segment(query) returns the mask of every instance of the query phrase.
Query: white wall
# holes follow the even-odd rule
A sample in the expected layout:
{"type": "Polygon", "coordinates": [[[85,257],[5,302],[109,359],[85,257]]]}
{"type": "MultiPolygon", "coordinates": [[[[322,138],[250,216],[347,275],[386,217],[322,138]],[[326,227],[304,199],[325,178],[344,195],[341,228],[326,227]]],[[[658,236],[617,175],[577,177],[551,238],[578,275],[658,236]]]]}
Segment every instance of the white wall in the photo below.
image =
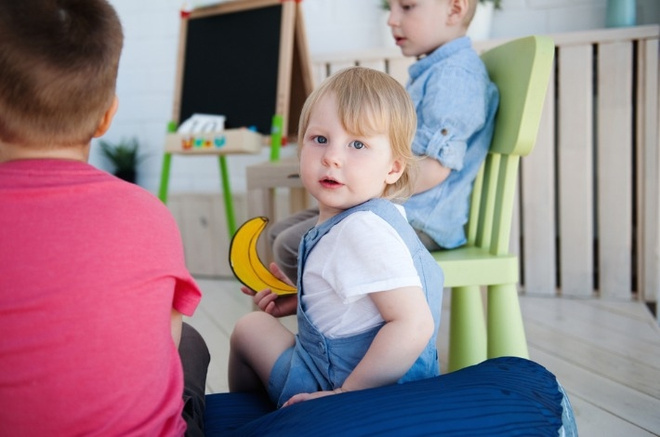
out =
{"type": "MultiPolygon", "coordinates": [[[[124,26],[125,43],[120,65],[118,84],[119,110],[112,127],[103,139],[113,142],[123,138],[138,137],[145,156],[140,168],[138,182],[154,193],[158,188],[166,125],[171,116],[174,88],[176,55],[181,7],[185,4],[182,0],[110,0],[117,10],[124,26]]],[[[311,55],[379,47],[387,44],[383,14],[378,5],[380,0],[303,0],[303,6],[311,55]]],[[[495,12],[491,34],[493,38],[584,30],[604,27],[607,0],[503,0],[502,9],[495,12]]],[[[217,160],[210,157],[173,157],[170,192],[220,192],[217,160]]],[[[238,193],[245,190],[245,165],[266,160],[269,156],[266,150],[262,156],[229,156],[232,190],[238,193]]],[[[660,23],[660,0],[637,0],[638,24],[660,23]]],[[[102,168],[109,168],[94,144],[89,162],[102,168]]],[[[192,6],[213,3],[212,0],[188,2],[192,6]]],[[[293,152],[285,147],[282,154],[293,152]]]]}

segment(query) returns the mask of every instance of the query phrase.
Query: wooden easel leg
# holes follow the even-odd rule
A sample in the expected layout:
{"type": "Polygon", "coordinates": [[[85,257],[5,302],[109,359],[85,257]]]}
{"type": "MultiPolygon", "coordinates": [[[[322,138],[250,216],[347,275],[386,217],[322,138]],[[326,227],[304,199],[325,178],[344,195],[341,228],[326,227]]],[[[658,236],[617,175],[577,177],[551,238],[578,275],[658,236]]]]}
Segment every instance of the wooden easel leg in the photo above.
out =
{"type": "Polygon", "coordinates": [[[228,169],[225,155],[219,155],[219,166],[224,202],[229,238],[233,236],[236,230],[235,215],[234,211],[232,195],[230,187],[228,169]]]}
{"type": "Polygon", "coordinates": [[[172,157],[171,153],[165,153],[163,157],[163,161],[161,174],[161,178],[159,190],[159,198],[163,203],[167,204],[169,178],[171,162],[172,157]]]}
{"type": "Polygon", "coordinates": [[[487,357],[487,349],[486,330],[480,286],[452,287],[451,294],[449,356],[448,371],[451,372],[484,361],[487,357]]]}

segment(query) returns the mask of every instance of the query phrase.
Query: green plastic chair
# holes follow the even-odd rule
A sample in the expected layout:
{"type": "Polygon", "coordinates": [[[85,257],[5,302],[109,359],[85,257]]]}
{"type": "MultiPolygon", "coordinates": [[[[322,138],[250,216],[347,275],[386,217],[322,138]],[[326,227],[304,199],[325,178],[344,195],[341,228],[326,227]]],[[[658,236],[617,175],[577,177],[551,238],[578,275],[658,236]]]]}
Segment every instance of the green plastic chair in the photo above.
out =
{"type": "Polygon", "coordinates": [[[470,214],[466,228],[468,241],[465,246],[451,250],[433,252],[434,257],[445,272],[445,287],[451,288],[450,333],[448,372],[481,362],[488,358],[504,356],[529,357],[517,289],[519,279],[518,256],[509,252],[511,222],[520,158],[529,154],[534,147],[554,57],[554,43],[550,37],[530,36],[505,43],[484,53],[481,57],[500,93],[500,103],[496,117],[493,138],[488,155],[476,178],[471,199],[470,214]],[[487,286],[487,325],[484,319],[484,308],[480,289],[487,286]]]}

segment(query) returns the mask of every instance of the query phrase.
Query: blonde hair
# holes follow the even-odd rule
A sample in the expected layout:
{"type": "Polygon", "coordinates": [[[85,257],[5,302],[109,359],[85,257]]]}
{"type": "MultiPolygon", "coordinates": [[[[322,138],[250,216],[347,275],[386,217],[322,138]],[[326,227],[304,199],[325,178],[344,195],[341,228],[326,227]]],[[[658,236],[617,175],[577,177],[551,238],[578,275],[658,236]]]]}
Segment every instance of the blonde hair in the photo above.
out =
{"type": "Polygon", "coordinates": [[[119,19],[113,7],[105,0],[23,0],[0,2],[0,140],[22,146],[77,145],[89,143],[107,110],[111,107],[114,98],[119,59],[123,41],[123,33],[119,19]]]}
{"type": "Polygon", "coordinates": [[[363,67],[352,67],[340,71],[325,80],[308,97],[302,109],[297,137],[301,143],[309,123],[311,112],[319,101],[330,93],[336,96],[340,120],[346,131],[357,136],[370,136],[384,134],[388,136],[394,158],[399,159],[404,167],[401,177],[394,183],[387,186],[381,196],[393,200],[402,201],[412,195],[417,171],[417,161],[411,150],[412,141],[415,133],[417,120],[414,106],[408,94],[401,84],[386,73],[363,67]]]}

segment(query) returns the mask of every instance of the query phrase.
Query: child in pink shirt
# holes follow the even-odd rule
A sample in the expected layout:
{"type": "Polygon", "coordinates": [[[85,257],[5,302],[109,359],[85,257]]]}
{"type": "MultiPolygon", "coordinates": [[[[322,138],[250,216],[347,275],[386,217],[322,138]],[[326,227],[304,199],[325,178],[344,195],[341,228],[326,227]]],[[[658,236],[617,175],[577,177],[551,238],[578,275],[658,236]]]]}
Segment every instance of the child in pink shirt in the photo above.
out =
{"type": "Polygon", "coordinates": [[[164,205],[146,190],[97,169],[87,163],[91,139],[107,132],[118,105],[114,89],[123,38],[120,20],[106,0],[40,0],[1,1],[0,8],[0,224],[0,435],[25,436],[98,435],[185,435],[188,420],[191,435],[204,422],[199,416],[190,420],[195,411],[202,412],[208,351],[202,339],[191,327],[182,323],[182,315],[192,315],[202,296],[185,266],[182,245],[176,223],[164,205]],[[200,361],[196,393],[184,390],[184,363],[194,362],[195,354],[200,361]],[[194,355],[179,354],[178,346],[194,355]],[[184,419],[184,395],[187,403],[184,419]]]}

